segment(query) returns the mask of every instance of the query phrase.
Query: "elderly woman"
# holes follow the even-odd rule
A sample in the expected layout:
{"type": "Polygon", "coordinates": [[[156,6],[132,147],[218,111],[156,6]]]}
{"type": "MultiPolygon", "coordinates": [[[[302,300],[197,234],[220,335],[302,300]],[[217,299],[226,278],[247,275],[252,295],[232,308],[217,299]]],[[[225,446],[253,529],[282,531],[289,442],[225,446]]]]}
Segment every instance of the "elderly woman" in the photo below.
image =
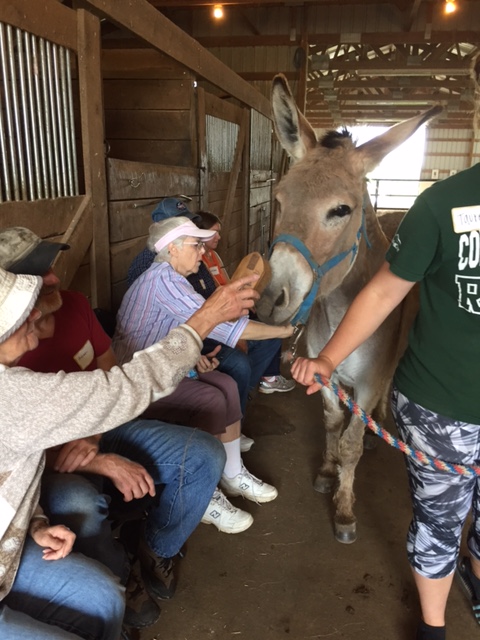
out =
{"type": "MultiPolygon", "coordinates": [[[[136,416],[155,399],[169,393],[199,358],[202,341],[216,323],[245,313],[253,304],[253,290],[240,290],[242,283],[223,291],[212,304],[208,301],[200,311],[158,344],[141,353],[123,368],[116,367],[110,372],[96,371],[71,374],[40,374],[14,366],[20,357],[37,346],[33,323],[40,316],[34,306],[42,284],[41,277],[16,275],[0,270],[0,581],[0,637],[4,640],[34,639],[39,640],[119,640],[124,610],[123,589],[111,572],[95,561],[71,552],[75,535],[63,525],[51,526],[38,504],[40,481],[44,465],[44,449],[80,437],[107,431],[136,416]]],[[[253,278],[245,278],[242,285],[251,283],[253,278]]]]}
{"type": "MultiPolygon", "coordinates": [[[[186,217],[175,217],[151,225],[148,245],[157,254],[151,267],[137,279],[126,293],[117,316],[117,324],[113,347],[120,362],[127,362],[136,351],[145,348],[165,335],[204,304],[204,300],[185,278],[198,270],[204,250],[203,240],[213,238],[214,232],[200,229],[186,217]]],[[[227,461],[219,486],[227,496],[240,496],[261,503],[273,500],[277,495],[277,490],[252,475],[242,463],[240,447],[240,425],[241,415],[237,385],[230,376],[213,371],[198,374],[199,379],[187,378],[181,382],[176,392],[166,399],[156,403],[155,413],[151,408],[147,415],[204,429],[218,436],[226,449],[227,461]],[[207,398],[212,392],[213,385],[218,399],[215,407],[207,398]]],[[[264,339],[291,335],[291,327],[271,327],[242,318],[234,322],[221,323],[208,336],[234,348],[239,339],[264,339]]],[[[202,521],[215,524],[221,531],[235,533],[244,530],[252,523],[253,519],[230,504],[221,492],[217,490],[202,521]]],[[[200,371],[206,371],[203,360],[200,371]]],[[[213,359],[211,369],[218,363],[213,359]]]]}

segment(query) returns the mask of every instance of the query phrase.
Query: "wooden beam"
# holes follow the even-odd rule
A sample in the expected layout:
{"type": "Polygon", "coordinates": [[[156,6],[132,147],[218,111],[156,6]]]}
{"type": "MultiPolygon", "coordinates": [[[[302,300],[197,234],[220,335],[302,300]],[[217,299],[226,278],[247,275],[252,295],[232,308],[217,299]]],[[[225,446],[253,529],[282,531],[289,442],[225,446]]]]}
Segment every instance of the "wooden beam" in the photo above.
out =
{"type": "Polygon", "coordinates": [[[307,82],[307,71],[308,33],[307,10],[302,7],[302,33],[300,47],[304,53],[302,57],[302,64],[298,72],[297,96],[296,103],[302,114],[305,114],[306,104],[307,82]]]}
{"type": "MultiPolygon", "coordinates": [[[[359,95],[337,93],[337,103],[341,105],[348,103],[371,103],[380,106],[385,104],[400,103],[414,103],[425,102],[426,104],[439,103],[451,103],[456,104],[460,102],[466,102],[471,106],[472,97],[455,95],[446,93],[437,92],[432,94],[426,93],[418,94],[412,93],[403,95],[399,97],[388,94],[367,95],[363,94],[359,95]]],[[[309,109],[313,109],[324,104],[324,101],[315,101],[310,98],[308,105],[309,109]]]]}
{"type": "Polygon", "coordinates": [[[77,30],[75,13],[69,8],[65,7],[58,2],[32,2],[32,0],[17,0],[13,1],[3,0],[0,4],[0,21],[43,38],[60,45],[76,51],[77,45],[77,30]]]}
{"type": "Polygon", "coordinates": [[[92,277],[92,306],[110,309],[111,301],[111,289],[109,247],[108,209],[104,143],[105,137],[103,119],[100,32],[100,21],[92,14],[80,8],[77,12],[78,22],[78,68],[81,123],[86,195],[90,198],[91,218],[88,226],[87,215],[82,227],[81,240],[86,243],[86,232],[90,230],[92,277]]]}
{"type": "MultiPolygon", "coordinates": [[[[175,8],[179,7],[192,8],[198,8],[212,6],[218,4],[218,0],[150,0],[151,4],[160,8],[175,8]]],[[[284,6],[289,3],[284,0],[222,0],[221,4],[229,7],[240,6],[258,6],[262,5],[275,6],[284,6]]],[[[349,5],[358,4],[378,4],[378,0],[297,0],[297,4],[336,5],[344,3],[349,5]]],[[[405,4],[404,0],[392,0],[391,4],[405,9],[405,4]]],[[[291,0],[293,4],[296,0],[291,0]]]]}
{"type": "Polygon", "coordinates": [[[240,101],[270,118],[271,114],[270,103],[265,97],[212,54],[204,49],[200,44],[169,20],[146,0],[85,0],[85,4],[91,7],[102,15],[125,28],[158,50],[173,58],[178,62],[240,101]]]}
{"type": "Polygon", "coordinates": [[[228,240],[231,223],[233,207],[238,180],[242,164],[242,159],[247,133],[249,118],[249,113],[246,109],[239,129],[233,163],[230,173],[228,186],[225,201],[223,221],[223,228],[222,233],[225,239],[228,249],[228,240]]]}
{"type": "Polygon", "coordinates": [[[198,134],[198,151],[199,157],[198,161],[199,173],[200,195],[200,209],[204,210],[208,210],[209,206],[209,172],[206,139],[206,116],[205,93],[204,89],[200,87],[197,92],[197,114],[198,122],[197,126],[198,134]]]}
{"type": "Polygon", "coordinates": [[[405,31],[410,31],[411,28],[418,15],[419,8],[422,0],[413,0],[409,13],[408,17],[405,22],[405,31]]]}
{"type": "MultiPolygon", "coordinates": [[[[333,80],[333,88],[337,91],[340,89],[348,90],[353,89],[366,89],[371,88],[375,89],[388,88],[392,90],[418,88],[436,88],[447,87],[453,90],[461,91],[466,87],[472,86],[470,80],[466,77],[459,77],[449,81],[418,77],[413,77],[401,76],[403,77],[382,78],[368,79],[370,78],[360,79],[333,80]]],[[[322,88],[313,89],[320,84],[317,79],[309,78],[309,86],[314,90],[309,92],[307,97],[310,98],[314,92],[322,92],[322,88]]]]}
{"type": "Polygon", "coordinates": [[[16,201],[4,202],[0,204],[0,213],[1,227],[6,228],[13,226],[26,226],[42,238],[60,236],[64,234],[73,216],[84,200],[84,196],[73,196],[61,198],[44,199],[33,201],[16,201]]]}
{"type": "MultiPolygon", "coordinates": [[[[467,42],[475,44],[480,43],[480,36],[478,31],[472,30],[457,31],[452,30],[434,31],[427,39],[424,32],[364,32],[358,35],[358,45],[384,46],[395,44],[413,44],[424,45],[428,43],[448,43],[467,42]]],[[[205,48],[226,47],[281,46],[295,47],[301,42],[298,36],[295,41],[291,42],[289,34],[277,34],[275,35],[247,36],[216,36],[200,37],[196,40],[205,48]]],[[[309,46],[333,46],[344,43],[341,31],[328,33],[309,33],[309,46]]]]}
{"type": "Polygon", "coordinates": [[[272,81],[274,76],[278,73],[282,73],[289,80],[294,82],[297,78],[297,72],[284,70],[284,71],[247,72],[238,72],[239,76],[248,81],[272,81]]]}
{"type": "MultiPolygon", "coordinates": [[[[70,250],[66,252],[60,252],[54,266],[56,273],[60,279],[64,288],[68,288],[80,266],[92,242],[92,216],[93,206],[90,196],[85,196],[82,200],[68,228],[62,238],[62,242],[70,244],[70,250]]],[[[109,257],[109,249],[107,248],[107,257],[109,257]]],[[[92,305],[97,306],[93,300],[92,305]]],[[[108,248],[108,236],[107,238],[107,246],[108,248]]]]}

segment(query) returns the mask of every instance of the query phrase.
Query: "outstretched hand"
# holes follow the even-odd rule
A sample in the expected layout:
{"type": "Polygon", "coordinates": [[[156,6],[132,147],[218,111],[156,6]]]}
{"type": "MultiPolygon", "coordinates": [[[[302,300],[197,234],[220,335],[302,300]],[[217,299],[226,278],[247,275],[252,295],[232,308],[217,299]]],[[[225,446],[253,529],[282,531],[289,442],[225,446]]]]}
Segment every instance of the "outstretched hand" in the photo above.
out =
{"type": "Polygon", "coordinates": [[[206,337],[212,330],[215,326],[224,322],[235,320],[242,316],[247,316],[260,296],[251,286],[258,280],[258,275],[252,273],[252,275],[241,278],[224,286],[220,287],[208,298],[203,305],[186,323],[195,329],[202,339],[206,337]]]}
{"type": "Polygon", "coordinates": [[[219,288],[211,295],[205,303],[203,307],[210,307],[211,312],[216,313],[218,317],[217,324],[222,322],[234,320],[242,316],[246,316],[253,307],[260,296],[258,292],[254,290],[253,286],[260,276],[253,274],[237,280],[219,288]]]}
{"type": "Polygon", "coordinates": [[[312,395],[321,389],[323,385],[315,381],[314,374],[320,374],[330,379],[335,367],[332,362],[327,356],[320,355],[315,358],[306,358],[300,357],[295,360],[291,368],[292,377],[301,384],[308,387],[306,393],[308,395],[312,395]]]}

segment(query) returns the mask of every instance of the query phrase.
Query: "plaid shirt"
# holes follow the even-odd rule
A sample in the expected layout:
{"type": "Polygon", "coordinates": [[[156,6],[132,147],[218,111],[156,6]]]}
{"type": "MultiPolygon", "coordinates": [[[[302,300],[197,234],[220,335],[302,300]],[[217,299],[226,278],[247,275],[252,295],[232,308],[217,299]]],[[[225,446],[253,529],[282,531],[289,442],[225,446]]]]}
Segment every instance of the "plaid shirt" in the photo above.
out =
{"type": "MultiPolygon", "coordinates": [[[[112,346],[120,363],[128,362],[135,352],[148,347],[167,335],[171,330],[189,319],[204,303],[204,298],[196,292],[186,278],[176,272],[170,264],[154,262],[149,269],[137,278],[124,297],[117,316],[117,326],[112,346]]],[[[237,321],[221,323],[208,336],[231,347],[235,347],[248,322],[248,317],[241,317],[237,321]]]]}
{"type": "Polygon", "coordinates": [[[132,262],[128,270],[127,279],[129,287],[131,286],[136,279],[150,267],[154,260],[156,254],[147,248],[146,248],[136,256],[132,262]]]}

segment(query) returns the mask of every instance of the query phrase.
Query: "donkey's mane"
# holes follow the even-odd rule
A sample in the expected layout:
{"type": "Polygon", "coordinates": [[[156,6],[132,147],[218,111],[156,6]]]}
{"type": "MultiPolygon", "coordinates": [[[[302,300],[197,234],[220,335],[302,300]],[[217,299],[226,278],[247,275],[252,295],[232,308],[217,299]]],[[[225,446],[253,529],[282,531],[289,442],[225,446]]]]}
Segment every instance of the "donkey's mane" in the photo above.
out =
{"type": "Polygon", "coordinates": [[[319,144],[324,147],[332,149],[337,148],[343,145],[346,140],[352,141],[352,134],[344,126],[340,131],[332,130],[327,131],[319,141],[319,144]]]}

